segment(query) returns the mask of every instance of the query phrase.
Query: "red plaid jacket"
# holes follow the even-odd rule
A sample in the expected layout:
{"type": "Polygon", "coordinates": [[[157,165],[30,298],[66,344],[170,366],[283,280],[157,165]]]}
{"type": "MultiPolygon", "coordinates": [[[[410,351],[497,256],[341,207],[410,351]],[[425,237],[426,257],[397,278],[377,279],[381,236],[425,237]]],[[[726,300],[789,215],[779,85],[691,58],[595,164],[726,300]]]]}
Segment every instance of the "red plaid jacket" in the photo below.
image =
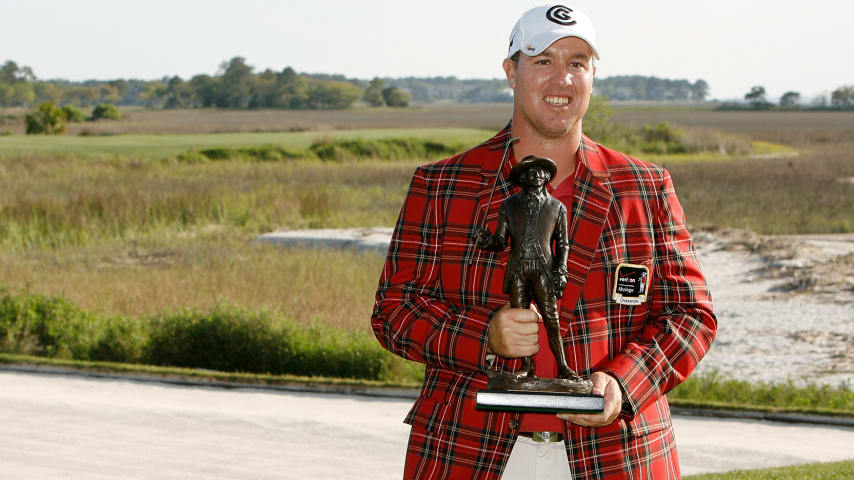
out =
{"type": "MultiPolygon", "coordinates": [[[[561,327],[568,365],[585,376],[601,369],[617,378],[626,394],[619,419],[609,426],[589,428],[565,422],[568,458],[574,479],[651,478],[678,478],[680,474],[666,393],[686,378],[704,355],[715,337],[716,323],[707,286],[700,271],[681,208],[667,170],[613,151],[584,138],[576,158],[580,162],[569,220],[570,253],[568,261],[569,281],[562,300],[561,327]],[[618,304],[611,299],[616,266],[622,262],[649,266],[651,278],[648,300],[637,307],[618,304]]],[[[475,393],[487,385],[487,368],[512,371],[520,367],[521,360],[497,358],[490,366],[486,358],[488,320],[508,300],[501,289],[509,249],[496,253],[475,248],[471,230],[485,219],[493,232],[501,201],[519,190],[507,180],[513,157],[511,148],[502,172],[497,172],[509,128],[493,138],[467,152],[417,169],[397,222],[379,284],[372,320],[374,333],[385,348],[405,358],[426,364],[424,387],[405,421],[412,426],[405,464],[405,478],[499,479],[518,433],[519,413],[479,411],[475,407],[475,393]],[[487,204],[495,177],[499,179],[492,202],[487,204]]]]}

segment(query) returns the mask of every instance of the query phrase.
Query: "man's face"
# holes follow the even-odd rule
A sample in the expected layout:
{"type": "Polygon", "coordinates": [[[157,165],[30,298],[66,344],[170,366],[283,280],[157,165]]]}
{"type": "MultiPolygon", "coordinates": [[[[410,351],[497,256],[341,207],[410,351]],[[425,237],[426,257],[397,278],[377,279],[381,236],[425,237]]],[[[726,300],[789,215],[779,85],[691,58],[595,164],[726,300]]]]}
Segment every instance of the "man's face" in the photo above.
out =
{"type": "Polygon", "coordinates": [[[514,128],[519,127],[524,130],[530,128],[546,138],[557,138],[567,135],[574,126],[580,126],[582,118],[588,106],[595,72],[592,49],[585,41],[575,37],[565,37],[555,42],[543,53],[535,57],[519,54],[518,66],[511,59],[506,59],[503,65],[509,84],[514,91],[514,128]]]}

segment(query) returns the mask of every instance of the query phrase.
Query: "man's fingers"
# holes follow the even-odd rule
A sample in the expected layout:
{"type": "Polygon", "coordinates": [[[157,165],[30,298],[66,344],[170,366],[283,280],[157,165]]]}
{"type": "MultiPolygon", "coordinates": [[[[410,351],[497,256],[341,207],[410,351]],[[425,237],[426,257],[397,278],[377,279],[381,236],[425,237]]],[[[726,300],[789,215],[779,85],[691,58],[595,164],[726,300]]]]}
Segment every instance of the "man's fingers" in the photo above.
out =
{"type": "Polygon", "coordinates": [[[593,427],[608,425],[614,422],[619,414],[622,402],[622,394],[618,381],[606,373],[602,372],[594,372],[590,378],[593,383],[592,393],[603,395],[605,402],[605,407],[603,412],[598,414],[557,414],[558,417],[576,424],[584,426],[593,427]]]}
{"type": "Polygon", "coordinates": [[[590,378],[593,384],[592,389],[592,393],[599,395],[604,395],[605,389],[608,383],[608,379],[607,375],[597,374],[600,372],[595,372],[590,378]]]}
{"type": "Polygon", "coordinates": [[[517,342],[512,345],[507,347],[505,356],[509,358],[518,358],[527,356],[531,356],[535,354],[539,351],[539,345],[536,341],[532,343],[527,343],[517,342]]]}
{"type": "Polygon", "coordinates": [[[526,337],[533,337],[535,340],[538,336],[539,328],[536,323],[527,323],[511,322],[503,325],[503,326],[500,330],[503,335],[509,338],[526,337]]]}
{"type": "Polygon", "coordinates": [[[531,310],[527,309],[511,309],[511,312],[509,312],[510,317],[509,318],[516,322],[521,323],[536,323],[540,320],[540,316],[535,312],[531,310]]]}
{"type": "Polygon", "coordinates": [[[562,419],[578,425],[590,427],[604,426],[606,418],[604,414],[562,414],[560,413],[556,415],[562,419]]]}
{"type": "Polygon", "coordinates": [[[533,345],[522,348],[520,348],[520,354],[517,358],[533,356],[534,355],[539,352],[539,347],[538,343],[533,345]]]}
{"type": "Polygon", "coordinates": [[[514,329],[518,334],[526,336],[537,336],[539,331],[539,325],[536,323],[517,323],[514,327],[514,329]]]}
{"type": "Polygon", "coordinates": [[[509,303],[505,303],[493,316],[493,321],[490,325],[490,332],[489,343],[492,352],[508,358],[515,358],[534,355],[539,351],[539,325],[540,317],[538,313],[530,309],[512,308],[509,303]]]}
{"type": "Polygon", "coordinates": [[[518,335],[514,337],[514,343],[525,346],[538,344],[539,339],[537,334],[533,335],[518,335]]]}

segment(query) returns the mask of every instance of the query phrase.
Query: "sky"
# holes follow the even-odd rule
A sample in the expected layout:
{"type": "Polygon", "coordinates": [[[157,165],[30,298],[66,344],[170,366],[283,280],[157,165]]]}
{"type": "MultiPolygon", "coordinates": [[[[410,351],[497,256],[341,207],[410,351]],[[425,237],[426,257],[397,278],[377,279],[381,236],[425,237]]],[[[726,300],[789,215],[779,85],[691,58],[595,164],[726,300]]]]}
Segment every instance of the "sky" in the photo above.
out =
{"type": "MultiPolygon", "coordinates": [[[[500,0],[476,1],[399,1],[177,0],[0,0],[0,63],[9,60],[31,67],[39,78],[63,78],[72,80],[129,78],[152,79],[178,75],[186,79],[198,73],[214,74],[222,61],[242,55],[256,70],[292,68],[300,72],[341,74],[356,78],[422,76],[455,76],[459,78],[504,78],[500,64],[506,54],[510,31],[521,13],[542,1],[500,0]]],[[[844,85],[854,84],[854,40],[849,36],[854,16],[854,2],[819,0],[800,2],[760,0],[723,1],[647,0],[576,0],[566,3],[587,13],[598,30],[600,55],[597,76],[648,75],[671,79],[706,80],[710,86],[710,98],[740,98],[755,85],[765,86],[769,99],[797,90],[806,100],[844,85]]]]}

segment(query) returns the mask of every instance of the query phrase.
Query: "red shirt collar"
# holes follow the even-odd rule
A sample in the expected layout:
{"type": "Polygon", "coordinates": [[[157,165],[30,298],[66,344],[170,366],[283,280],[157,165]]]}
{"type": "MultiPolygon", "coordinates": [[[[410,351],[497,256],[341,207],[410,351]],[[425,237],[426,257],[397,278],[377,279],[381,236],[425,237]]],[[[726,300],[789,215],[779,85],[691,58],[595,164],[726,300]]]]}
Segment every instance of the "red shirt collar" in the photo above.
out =
{"type": "MultiPolygon", "coordinates": [[[[597,144],[582,133],[581,143],[576,153],[576,164],[581,164],[597,178],[606,178],[610,176],[603,160],[602,155],[597,144]]],[[[482,164],[483,173],[494,172],[499,168],[501,157],[507,142],[511,140],[510,129],[510,123],[493,137],[481,145],[488,149],[492,155],[487,155],[482,164]]],[[[517,162],[513,155],[513,149],[512,144],[508,151],[504,168],[507,172],[517,162]]]]}

